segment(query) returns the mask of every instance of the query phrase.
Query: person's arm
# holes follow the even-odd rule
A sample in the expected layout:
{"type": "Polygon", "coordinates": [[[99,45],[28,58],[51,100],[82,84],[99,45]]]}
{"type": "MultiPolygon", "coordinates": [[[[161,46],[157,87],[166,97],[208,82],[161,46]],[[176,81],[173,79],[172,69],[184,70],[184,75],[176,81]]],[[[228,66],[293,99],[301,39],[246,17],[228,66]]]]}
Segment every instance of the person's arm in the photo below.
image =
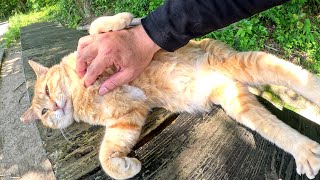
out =
{"type": "Polygon", "coordinates": [[[179,0],[167,0],[164,4],[158,8],[142,20],[142,24],[145,30],[153,41],[162,48],[168,51],[173,51],[185,45],[190,39],[201,36],[213,31],[231,24],[242,19],[244,19],[275,6],[280,5],[288,0],[179,0]]]}
{"type": "Polygon", "coordinates": [[[122,85],[131,81],[139,75],[150,62],[154,54],[160,47],[168,51],[173,51],[184,45],[191,39],[228,25],[239,20],[246,18],[254,14],[285,2],[285,0],[191,0],[168,0],[166,3],[157,9],[142,20],[143,27],[140,25],[130,29],[84,37],[79,40],[77,56],[77,65],[76,70],[79,76],[84,78],[85,85],[90,86],[103,71],[104,69],[113,65],[117,66],[118,71],[102,83],[99,92],[102,95],[122,85]]]}

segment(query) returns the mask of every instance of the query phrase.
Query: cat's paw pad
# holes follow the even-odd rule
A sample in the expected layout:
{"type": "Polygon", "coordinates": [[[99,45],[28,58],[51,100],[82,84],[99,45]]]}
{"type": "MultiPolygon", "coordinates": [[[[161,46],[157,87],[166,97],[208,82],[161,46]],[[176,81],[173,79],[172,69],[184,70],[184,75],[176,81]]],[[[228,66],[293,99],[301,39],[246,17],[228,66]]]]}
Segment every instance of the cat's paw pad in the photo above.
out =
{"type": "Polygon", "coordinates": [[[102,166],[106,173],[113,178],[118,179],[127,179],[132,177],[139,173],[141,169],[141,163],[138,159],[134,158],[124,157],[110,157],[108,161],[102,163],[102,166]]]}
{"type": "Polygon", "coordinates": [[[306,174],[309,179],[313,179],[317,175],[319,170],[320,170],[320,145],[312,140],[308,140],[308,142],[301,144],[297,149],[295,154],[294,152],[294,157],[296,161],[297,169],[296,169],[298,174],[300,175],[302,174],[306,174]]]}
{"type": "Polygon", "coordinates": [[[129,26],[129,25],[133,19],[133,15],[129,13],[125,12],[124,13],[120,13],[113,16],[103,16],[98,18],[91,23],[90,27],[89,32],[91,35],[96,34],[112,31],[116,31],[121,30],[129,26]]]}

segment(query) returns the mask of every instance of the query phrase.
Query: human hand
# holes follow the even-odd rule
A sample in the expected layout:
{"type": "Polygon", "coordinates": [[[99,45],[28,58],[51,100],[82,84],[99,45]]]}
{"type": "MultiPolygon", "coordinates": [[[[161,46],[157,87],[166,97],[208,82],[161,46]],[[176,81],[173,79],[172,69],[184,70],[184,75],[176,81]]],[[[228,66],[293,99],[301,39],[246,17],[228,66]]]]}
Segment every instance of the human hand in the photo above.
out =
{"type": "Polygon", "coordinates": [[[105,69],[113,65],[117,68],[117,72],[102,83],[99,89],[99,94],[103,95],[112,90],[135,79],[135,78],[141,74],[144,69],[150,62],[155,52],[156,52],[161,48],[154,43],[143,29],[142,25],[140,25],[129,29],[86,36],[80,39],[78,45],[77,52],[76,71],[79,77],[84,77],[84,82],[86,87],[90,86],[105,69]]]}

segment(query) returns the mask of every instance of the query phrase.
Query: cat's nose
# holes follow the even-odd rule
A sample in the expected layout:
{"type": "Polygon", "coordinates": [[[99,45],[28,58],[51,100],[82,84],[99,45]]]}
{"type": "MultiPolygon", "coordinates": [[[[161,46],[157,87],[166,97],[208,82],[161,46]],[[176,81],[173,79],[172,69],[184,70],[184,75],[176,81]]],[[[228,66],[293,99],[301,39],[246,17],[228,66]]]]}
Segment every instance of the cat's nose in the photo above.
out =
{"type": "Polygon", "coordinates": [[[57,109],[60,109],[60,107],[55,103],[54,102],[53,111],[59,110],[57,109]]]}

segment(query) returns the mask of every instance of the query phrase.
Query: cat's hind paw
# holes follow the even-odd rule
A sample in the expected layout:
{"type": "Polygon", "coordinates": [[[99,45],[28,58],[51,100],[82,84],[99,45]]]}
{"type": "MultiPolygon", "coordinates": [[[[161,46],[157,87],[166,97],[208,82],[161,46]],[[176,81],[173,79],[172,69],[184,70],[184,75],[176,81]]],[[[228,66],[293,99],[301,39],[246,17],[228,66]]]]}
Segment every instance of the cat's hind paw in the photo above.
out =
{"type": "Polygon", "coordinates": [[[306,176],[310,179],[314,179],[320,169],[320,145],[317,143],[311,140],[307,140],[310,141],[299,146],[299,148],[297,148],[297,153],[295,153],[294,157],[295,157],[297,168],[297,172],[299,175],[306,174],[306,176]]]}
{"type": "Polygon", "coordinates": [[[132,177],[139,173],[141,169],[141,163],[138,159],[134,158],[124,157],[110,157],[109,159],[103,162],[101,162],[101,164],[105,172],[111,177],[115,179],[127,179],[132,177]]]}
{"type": "Polygon", "coordinates": [[[90,26],[89,33],[90,35],[102,33],[112,31],[116,31],[124,29],[129,26],[132,20],[133,20],[133,16],[131,13],[123,12],[124,13],[120,13],[113,16],[103,16],[96,19],[92,22],[90,26]]]}

